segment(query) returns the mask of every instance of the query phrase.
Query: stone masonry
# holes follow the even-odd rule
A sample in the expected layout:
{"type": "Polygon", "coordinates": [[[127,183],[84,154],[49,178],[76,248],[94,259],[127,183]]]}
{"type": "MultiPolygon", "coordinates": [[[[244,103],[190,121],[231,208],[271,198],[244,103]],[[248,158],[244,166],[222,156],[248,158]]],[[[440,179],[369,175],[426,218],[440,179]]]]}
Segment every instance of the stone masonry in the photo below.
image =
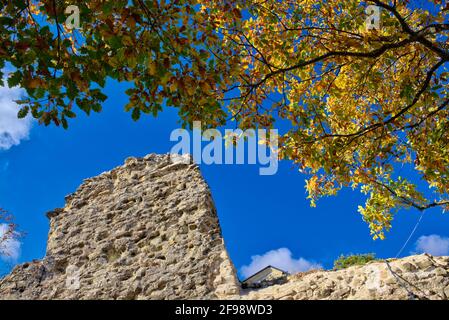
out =
{"type": "Polygon", "coordinates": [[[257,290],[247,291],[242,295],[242,299],[283,300],[404,300],[408,299],[419,300],[447,300],[449,296],[449,257],[435,257],[425,254],[398,259],[391,259],[389,262],[392,272],[388,268],[386,261],[375,261],[363,266],[355,266],[336,271],[314,270],[289,276],[286,283],[257,290]]]}
{"type": "Polygon", "coordinates": [[[233,266],[225,249],[218,220],[209,189],[196,165],[171,162],[169,155],[157,155],[151,154],[142,159],[128,158],[123,166],[85,181],[76,192],[66,197],[66,207],[49,212],[50,226],[46,256],[40,261],[34,261],[16,267],[11,274],[0,281],[0,299],[125,299],[214,299],[238,294],[239,286],[233,266]]]}
{"type": "Polygon", "coordinates": [[[66,197],[66,207],[49,212],[50,226],[46,256],[42,259],[20,265],[0,281],[0,299],[284,299],[409,299],[411,291],[416,299],[449,299],[449,257],[434,257],[427,255],[419,255],[390,261],[391,272],[385,262],[378,261],[337,271],[316,270],[289,276],[285,283],[255,290],[241,289],[234,268],[225,248],[216,212],[209,189],[196,165],[188,158],[180,158],[174,163],[169,156],[151,154],[141,159],[128,158],[124,165],[85,181],[76,192],[66,197]]]}

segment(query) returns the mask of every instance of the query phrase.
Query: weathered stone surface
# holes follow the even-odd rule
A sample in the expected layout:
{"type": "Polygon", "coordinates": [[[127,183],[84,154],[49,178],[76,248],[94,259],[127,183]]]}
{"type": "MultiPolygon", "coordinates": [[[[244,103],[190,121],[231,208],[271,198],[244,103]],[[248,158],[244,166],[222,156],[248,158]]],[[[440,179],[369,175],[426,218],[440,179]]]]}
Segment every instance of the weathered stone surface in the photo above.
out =
{"type": "Polygon", "coordinates": [[[344,299],[361,300],[397,300],[410,299],[408,290],[415,295],[414,299],[425,299],[446,300],[449,296],[449,257],[434,257],[425,254],[389,261],[392,271],[399,277],[397,278],[390,272],[385,262],[373,262],[363,266],[356,266],[337,271],[327,271],[323,270],[290,275],[287,283],[254,291],[247,291],[242,295],[242,299],[284,299],[292,297],[298,300],[312,300],[325,299],[340,300],[344,299]]]}
{"type": "Polygon", "coordinates": [[[150,155],[142,159],[130,158],[125,161],[125,165],[85,181],[74,194],[67,196],[65,208],[50,211],[47,215],[50,219],[50,229],[46,255],[42,260],[17,266],[12,273],[0,281],[0,298],[5,299],[174,299],[182,298],[195,299],[222,298],[239,293],[239,287],[234,268],[228,257],[223,242],[217,216],[209,190],[195,164],[171,163],[169,155],[150,155]]]}
{"type": "Polygon", "coordinates": [[[433,257],[425,254],[389,261],[396,277],[391,273],[385,262],[375,262],[338,271],[316,270],[289,276],[286,283],[255,290],[241,290],[232,264],[225,249],[214,205],[209,190],[196,165],[182,162],[172,163],[169,156],[151,154],[142,159],[130,158],[125,161],[125,165],[85,181],[76,192],[66,197],[66,207],[49,211],[50,227],[46,256],[42,259],[17,266],[11,274],[0,280],[0,299],[236,299],[387,299],[409,299],[409,291],[421,299],[447,299],[449,295],[449,257],[433,257]]]}

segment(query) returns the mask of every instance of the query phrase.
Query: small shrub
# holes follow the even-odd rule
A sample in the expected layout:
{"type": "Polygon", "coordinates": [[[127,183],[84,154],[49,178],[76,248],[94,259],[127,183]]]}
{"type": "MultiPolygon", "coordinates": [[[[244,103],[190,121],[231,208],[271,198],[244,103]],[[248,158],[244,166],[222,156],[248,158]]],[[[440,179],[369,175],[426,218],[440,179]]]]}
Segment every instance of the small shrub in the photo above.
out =
{"type": "Polygon", "coordinates": [[[334,261],[334,269],[337,270],[348,268],[348,267],[358,265],[364,265],[371,261],[372,261],[376,260],[375,255],[374,253],[369,253],[367,254],[347,255],[348,256],[341,255],[338,259],[334,261]]]}

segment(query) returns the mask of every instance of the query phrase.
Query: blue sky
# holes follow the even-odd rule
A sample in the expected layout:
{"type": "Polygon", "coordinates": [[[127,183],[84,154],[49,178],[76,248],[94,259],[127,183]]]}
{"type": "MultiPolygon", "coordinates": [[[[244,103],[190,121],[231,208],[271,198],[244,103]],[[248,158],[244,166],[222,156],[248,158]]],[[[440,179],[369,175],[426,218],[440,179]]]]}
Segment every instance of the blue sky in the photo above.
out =
{"type": "MultiPolygon", "coordinates": [[[[419,212],[412,210],[400,212],[395,218],[392,230],[384,241],[373,241],[367,226],[357,212],[357,206],[365,202],[359,191],[345,190],[336,197],[319,200],[317,208],[310,208],[305,192],[304,177],[288,162],[281,162],[277,175],[260,177],[258,165],[201,165],[202,172],[211,189],[218,212],[227,248],[242,278],[265,264],[271,263],[292,271],[304,270],[319,265],[330,269],[334,260],[341,254],[374,252],[379,257],[391,257],[396,255],[418,219],[419,212]]],[[[124,86],[109,82],[106,91],[109,98],[104,105],[103,112],[86,117],[80,113],[78,118],[71,122],[68,131],[58,128],[41,126],[34,122],[19,121],[10,117],[15,111],[11,98],[18,92],[0,87],[0,140],[7,135],[16,139],[17,145],[0,150],[0,206],[14,214],[17,223],[26,234],[21,241],[18,257],[13,261],[0,261],[4,266],[44,257],[49,224],[44,213],[54,208],[64,206],[64,196],[74,191],[83,180],[119,165],[129,156],[143,156],[149,153],[168,153],[174,144],[169,138],[172,130],[179,127],[176,110],[168,108],[157,118],[143,117],[137,123],[131,120],[130,114],[124,112],[123,107],[127,101],[124,86]]],[[[425,251],[441,254],[449,254],[449,218],[436,208],[426,212],[422,223],[402,255],[418,251],[425,251]]]]}

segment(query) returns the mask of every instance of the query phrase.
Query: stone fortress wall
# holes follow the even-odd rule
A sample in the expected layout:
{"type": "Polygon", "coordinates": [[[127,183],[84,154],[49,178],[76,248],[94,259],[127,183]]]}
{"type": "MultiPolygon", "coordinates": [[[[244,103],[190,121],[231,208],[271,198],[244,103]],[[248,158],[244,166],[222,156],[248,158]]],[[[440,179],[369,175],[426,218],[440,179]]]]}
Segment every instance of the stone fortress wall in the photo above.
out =
{"type": "Polygon", "coordinates": [[[128,158],[124,165],[83,182],[76,192],[66,197],[66,207],[49,212],[50,224],[46,256],[40,261],[31,262],[16,267],[11,274],[0,281],[0,298],[32,299],[177,299],[181,298],[204,299],[221,298],[239,293],[239,285],[234,268],[225,249],[216,212],[209,190],[196,164],[172,163],[169,156],[151,154],[142,159],[128,158]]]}
{"type": "Polygon", "coordinates": [[[390,272],[384,262],[374,262],[367,265],[338,271],[327,271],[321,270],[289,276],[286,283],[255,290],[241,290],[235,270],[225,248],[215,207],[208,187],[201,175],[198,167],[190,161],[172,162],[169,155],[151,154],[141,159],[128,158],[124,165],[90,179],[86,179],[76,192],[66,197],[65,207],[49,212],[50,226],[46,255],[43,259],[19,265],[7,276],[0,280],[0,299],[407,299],[410,289],[420,298],[447,299],[449,295],[449,257],[434,257],[427,255],[413,256],[389,262],[396,275],[390,272]]]}

